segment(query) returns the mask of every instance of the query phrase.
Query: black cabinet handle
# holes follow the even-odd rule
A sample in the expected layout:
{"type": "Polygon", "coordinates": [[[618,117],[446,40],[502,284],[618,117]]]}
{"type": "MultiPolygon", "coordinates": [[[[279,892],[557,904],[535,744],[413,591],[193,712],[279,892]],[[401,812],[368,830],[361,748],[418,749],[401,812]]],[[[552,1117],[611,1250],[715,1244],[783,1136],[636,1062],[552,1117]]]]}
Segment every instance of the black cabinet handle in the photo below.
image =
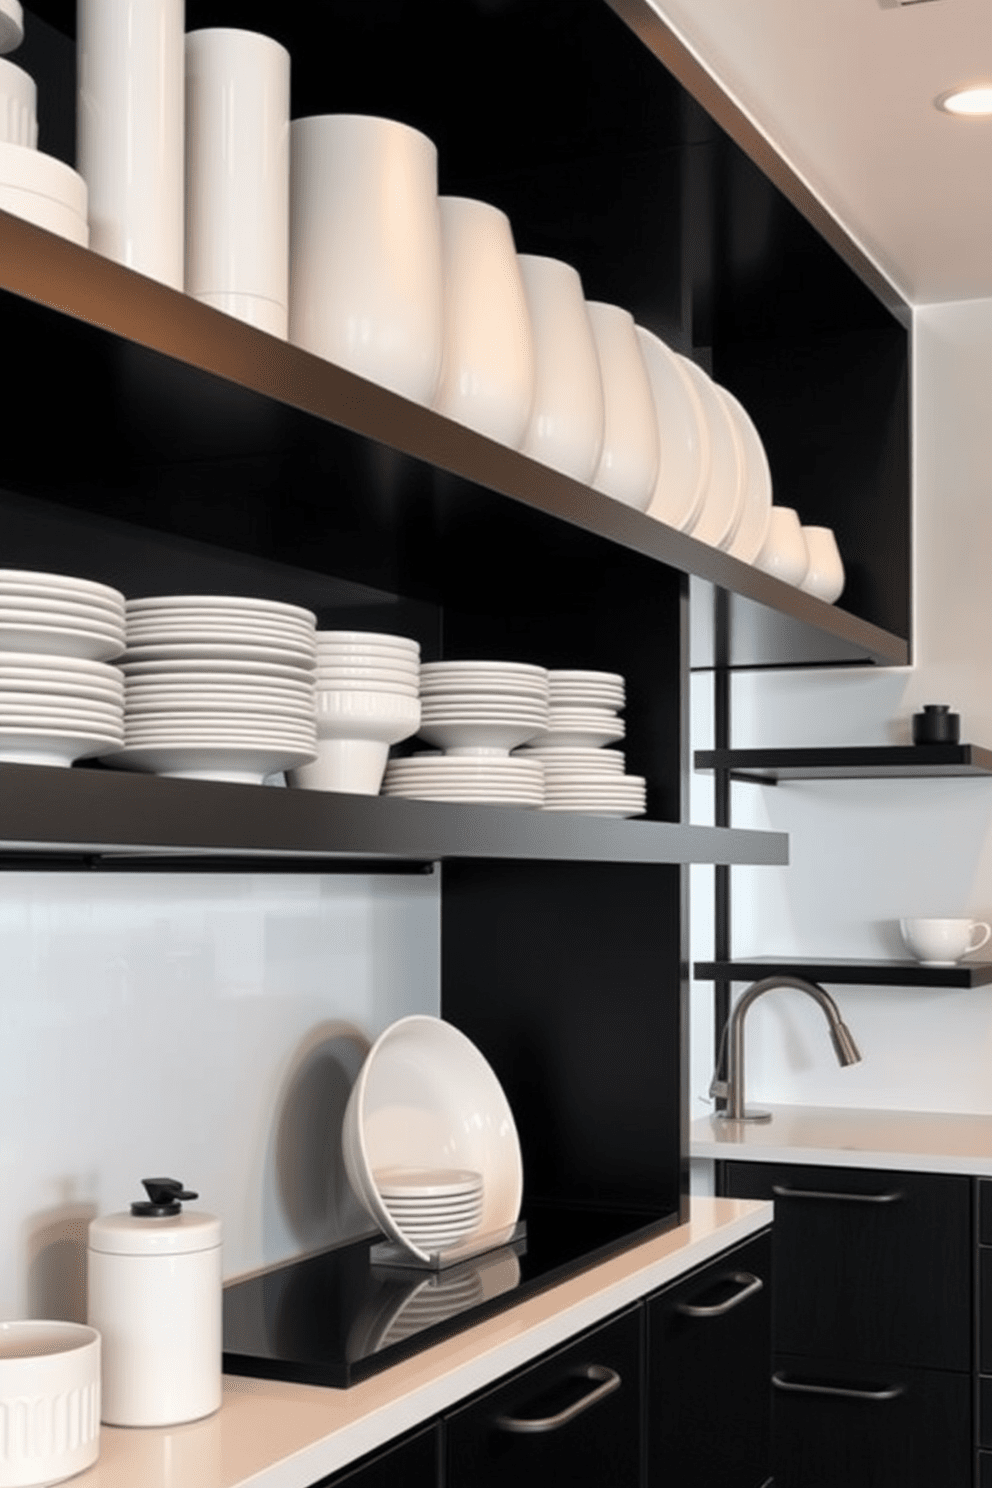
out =
{"type": "Polygon", "coordinates": [[[762,1290],[764,1283],[762,1279],[750,1273],[742,1272],[733,1272],[726,1279],[735,1282],[740,1289],[723,1302],[710,1305],[681,1302],[675,1304],[674,1310],[684,1316],[696,1318],[715,1318],[727,1314],[751,1296],[762,1290]]]}
{"type": "Polygon", "coordinates": [[[904,1197],[902,1191],[895,1190],[878,1193],[862,1193],[839,1192],[792,1188],[776,1184],[771,1186],[775,1197],[814,1200],[822,1200],[881,1205],[896,1203],[904,1197]]]}
{"type": "Polygon", "coordinates": [[[775,1373],[772,1377],[772,1382],[775,1388],[783,1392],[830,1396],[870,1402],[882,1402],[894,1399],[902,1395],[904,1391],[902,1384],[872,1389],[862,1389],[833,1385],[817,1384],[790,1379],[781,1373],[775,1373]]]}
{"type": "Polygon", "coordinates": [[[501,1430],[516,1434],[537,1434],[553,1432],[565,1426],[619,1388],[622,1382],[619,1373],[607,1366],[589,1365],[579,1371],[577,1376],[595,1382],[595,1387],[571,1405],[554,1415],[546,1417],[528,1418],[501,1416],[496,1418],[495,1425],[501,1430]]]}

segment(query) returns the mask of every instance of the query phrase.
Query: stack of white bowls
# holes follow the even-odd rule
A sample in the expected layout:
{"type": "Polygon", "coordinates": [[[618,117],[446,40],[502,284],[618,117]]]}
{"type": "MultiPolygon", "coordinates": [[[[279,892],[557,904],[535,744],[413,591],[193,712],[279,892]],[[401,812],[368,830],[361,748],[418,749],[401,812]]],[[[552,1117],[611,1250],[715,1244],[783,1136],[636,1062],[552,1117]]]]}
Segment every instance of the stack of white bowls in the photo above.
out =
{"type": "Polygon", "coordinates": [[[317,759],[293,771],[290,783],[307,788],[373,795],[379,793],[390,746],[416,734],[422,716],[419,698],[419,643],[405,636],[348,630],[321,631],[316,636],[317,664],[315,699],[317,759]]]}
{"type": "Polygon", "coordinates": [[[250,597],[175,595],[127,601],[127,648],[121,664],[125,677],[125,746],[106,760],[115,766],[177,777],[260,783],[269,775],[309,762],[316,752],[314,709],[315,615],[299,606],[250,597]]]}
{"type": "Polygon", "coordinates": [[[643,814],[646,808],[646,779],[624,773],[624,753],[603,747],[624,736],[624,721],[617,716],[625,703],[625,680],[620,673],[572,669],[549,671],[549,731],[542,741],[522,748],[518,757],[539,760],[545,772],[545,810],[628,817],[643,814]]]}
{"type": "Polygon", "coordinates": [[[465,1169],[389,1168],[372,1174],[382,1203],[406,1243],[429,1254],[440,1253],[462,1242],[478,1229],[483,1211],[483,1177],[481,1173],[465,1169]]]}
{"type": "Polygon", "coordinates": [[[0,760],[66,766],[78,759],[99,755],[123,741],[123,688],[118,670],[108,663],[125,650],[124,595],[106,585],[66,576],[22,570],[0,570],[0,760]]]}
{"type": "Polygon", "coordinates": [[[421,666],[420,690],[422,719],[418,736],[444,749],[444,755],[423,754],[391,762],[386,771],[383,793],[427,799],[499,803],[538,807],[543,804],[543,772],[536,762],[508,758],[511,749],[546,732],[548,713],[548,676],[545,668],[529,664],[486,661],[441,661],[421,666]]]}

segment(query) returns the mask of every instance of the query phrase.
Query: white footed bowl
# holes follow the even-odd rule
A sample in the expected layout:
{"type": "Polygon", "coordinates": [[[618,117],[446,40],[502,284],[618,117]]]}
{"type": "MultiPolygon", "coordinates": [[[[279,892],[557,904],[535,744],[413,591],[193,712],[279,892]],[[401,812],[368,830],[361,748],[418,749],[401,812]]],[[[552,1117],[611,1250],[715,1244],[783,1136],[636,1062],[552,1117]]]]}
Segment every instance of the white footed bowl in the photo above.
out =
{"type": "Polygon", "coordinates": [[[521,448],[527,455],[586,485],[591,482],[601,456],[604,428],[603,388],[596,346],[578,271],[565,263],[543,256],[519,255],[518,260],[530,317],[535,359],[535,383],[533,405],[521,448]]]}
{"type": "Polygon", "coordinates": [[[658,428],[651,385],[632,316],[619,306],[590,302],[588,308],[599,359],[603,385],[605,416],[603,449],[591,484],[598,490],[620,502],[643,512],[652,503],[659,463],[658,428]]]}
{"type": "Polygon", "coordinates": [[[800,584],[801,589],[829,603],[835,602],[843,591],[845,580],[843,564],[832,528],[804,525],[802,529],[808,552],[809,566],[800,584]]]}
{"type": "Polygon", "coordinates": [[[37,103],[37,89],[33,78],[22,68],[4,58],[0,58],[0,141],[32,149],[36,148],[38,131],[36,107],[37,103]]]}
{"type": "Polygon", "coordinates": [[[291,125],[289,338],[296,344],[421,404],[431,405],[437,388],[442,362],[442,290],[440,216],[437,197],[437,153],[433,143],[418,131],[393,120],[353,115],[327,115],[295,120],[291,125]]]}
{"type": "Polygon", "coordinates": [[[97,1329],[76,1323],[32,1320],[0,1323],[0,1488],[24,1488],[57,1483],[90,1467],[99,1457],[101,1399],[100,1382],[101,1340],[97,1329]]]}
{"type": "Polygon", "coordinates": [[[754,562],[756,567],[790,584],[797,586],[801,584],[809,566],[809,555],[803,528],[794,509],[772,505],[770,512],[764,543],[754,562]]]}
{"type": "Polygon", "coordinates": [[[530,416],[535,386],[535,361],[529,314],[509,219],[502,211],[485,203],[465,198],[441,197],[440,206],[443,283],[444,346],[441,378],[434,404],[437,411],[515,449],[524,438],[530,416]]]}
{"type": "Polygon", "coordinates": [[[267,36],[239,29],[211,28],[188,33],[185,39],[186,155],[185,281],[187,292],[285,339],[288,319],[289,232],[290,58],[285,48],[267,36]]]}
{"type": "Polygon", "coordinates": [[[312,790],[335,791],[352,794],[375,795],[379,793],[389,756],[389,743],[374,740],[347,738],[318,738],[316,746],[317,754],[313,761],[287,772],[291,786],[312,790]]]}
{"type": "Polygon", "coordinates": [[[396,1168],[466,1169],[483,1174],[483,1207],[477,1233],[506,1239],[519,1216],[523,1185],[520,1146],[513,1115],[497,1077],[483,1055],[465,1035],[444,1020],[418,1015],[399,1020],[381,1034],[366,1058],[347,1103],[342,1130],[342,1150],[348,1178],[357,1197],[383,1231],[425,1261],[427,1253],[410,1244],[382,1202],[373,1172],[396,1168]]]}

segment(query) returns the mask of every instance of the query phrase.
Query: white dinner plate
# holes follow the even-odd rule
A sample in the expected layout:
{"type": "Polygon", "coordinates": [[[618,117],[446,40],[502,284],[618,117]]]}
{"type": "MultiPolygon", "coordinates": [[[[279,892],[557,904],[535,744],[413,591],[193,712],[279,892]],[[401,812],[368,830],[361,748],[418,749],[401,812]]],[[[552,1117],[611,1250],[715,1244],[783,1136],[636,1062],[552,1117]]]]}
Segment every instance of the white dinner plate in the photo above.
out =
{"type": "Polygon", "coordinates": [[[0,623],[0,649],[36,657],[40,655],[100,661],[108,661],[121,655],[124,650],[123,634],[117,635],[102,629],[77,626],[62,626],[21,625],[0,623]]]}
{"type": "Polygon", "coordinates": [[[119,607],[125,604],[125,598],[122,592],[108,585],[96,581],[48,572],[14,568],[10,569],[0,569],[0,590],[21,590],[59,597],[69,598],[83,596],[119,607]]]}
{"type": "Polygon", "coordinates": [[[313,611],[290,603],[246,596],[208,595],[164,595],[128,599],[125,604],[128,614],[138,614],[190,610],[229,611],[251,614],[267,614],[293,617],[309,625],[316,625],[316,617],[313,611]]]}
{"type": "Polygon", "coordinates": [[[243,659],[226,655],[219,659],[192,657],[175,660],[171,659],[153,660],[123,658],[119,664],[122,671],[129,680],[133,677],[170,679],[179,682],[187,677],[212,678],[219,682],[237,682],[243,678],[280,679],[312,685],[313,672],[306,669],[285,663],[243,659]]]}

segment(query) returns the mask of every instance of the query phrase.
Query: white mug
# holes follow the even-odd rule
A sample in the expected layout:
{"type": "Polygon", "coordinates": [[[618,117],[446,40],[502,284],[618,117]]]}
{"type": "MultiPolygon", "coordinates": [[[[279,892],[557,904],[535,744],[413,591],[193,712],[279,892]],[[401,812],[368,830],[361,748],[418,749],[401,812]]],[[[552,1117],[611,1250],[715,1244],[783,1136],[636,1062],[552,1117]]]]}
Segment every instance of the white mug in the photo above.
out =
{"type": "Polygon", "coordinates": [[[965,918],[901,918],[900,925],[902,936],[912,955],[924,965],[951,965],[985,945],[992,935],[992,928],[986,922],[965,918]]]}

